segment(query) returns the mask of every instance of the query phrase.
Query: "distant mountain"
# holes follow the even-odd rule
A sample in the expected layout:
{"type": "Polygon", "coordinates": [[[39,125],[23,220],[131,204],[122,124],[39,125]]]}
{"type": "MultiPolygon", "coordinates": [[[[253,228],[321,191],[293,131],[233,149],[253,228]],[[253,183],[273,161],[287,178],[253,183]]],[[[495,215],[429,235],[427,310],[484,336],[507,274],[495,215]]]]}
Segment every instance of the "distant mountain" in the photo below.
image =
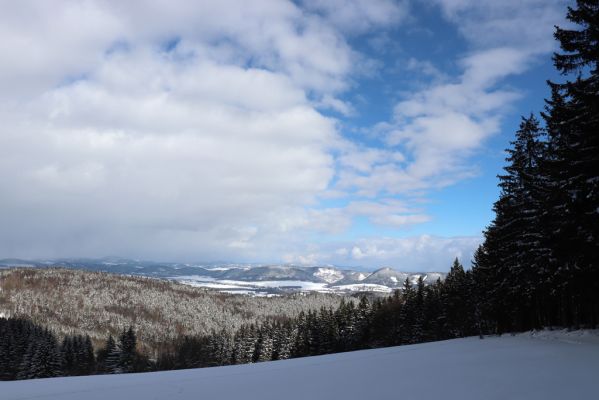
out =
{"type": "Polygon", "coordinates": [[[444,279],[445,273],[416,273],[400,272],[388,267],[381,268],[373,272],[342,268],[330,265],[309,267],[290,264],[274,265],[219,263],[194,264],[186,263],[167,263],[126,259],[115,257],[108,257],[100,259],[69,259],[31,260],[9,259],[0,260],[0,267],[60,267],[158,278],[174,280],[194,286],[210,287],[225,292],[256,294],[268,294],[293,291],[347,292],[367,291],[374,292],[389,292],[402,286],[407,278],[414,285],[422,275],[425,284],[433,283],[438,279],[444,279]]]}

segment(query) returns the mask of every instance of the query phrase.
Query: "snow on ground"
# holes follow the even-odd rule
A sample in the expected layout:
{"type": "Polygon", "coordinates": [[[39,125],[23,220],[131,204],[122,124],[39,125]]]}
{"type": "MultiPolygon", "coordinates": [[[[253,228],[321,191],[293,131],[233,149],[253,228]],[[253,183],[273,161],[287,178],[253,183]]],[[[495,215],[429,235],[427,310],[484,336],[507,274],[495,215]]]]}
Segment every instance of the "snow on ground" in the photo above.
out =
{"type": "Polygon", "coordinates": [[[195,275],[187,275],[185,276],[178,276],[168,278],[183,284],[198,287],[204,287],[216,289],[241,289],[239,290],[274,288],[288,288],[292,287],[305,291],[331,292],[326,283],[322,283],[294,280],[282,280],[260,281],[244,281],[217,279],[210,277],[195,275]]]}
{"type": "Polygon", "coordinates": [[[554,340],[576,344],[592,344],[599,345],[599,329],[595,330],[579,330],[569,331],[566,329],[552,329],[554,330],[545,329],[545,330],[522,333],[518,334],[518,336],[529,337],[544,340],[554,340]]]}
{"type": "Polygon", "coordinates": [[[222,280],[221,282],[227,283],[238,284],[247,284],[258,287],[265,288],[273,288],[292,287],[301,288],[302,290],[313,291],[327,291],[327,283],[319,283],[306,281],[294,280],[283,280],[261,281],[240,281],[222,280]]]}
{"type": "MultiPolygon", "coordinates": [[[[251,292],[251,287],[246,285],[247,286],[228,284],[217,282],[194,281],[192,280],[179,280],[179,283],[185,284],[190,286],[217,289],[236,289],[245,290],[251,292]]],[[[219,291],[223,292],[226,290],[221,290],[219,291]]]]}
{"type": "Polygon", "coordinates": [[[512,399],[533,400],[596,399],[599,392],[599,343],[593,339],[599,337],[598,331],[578,334],[554,331],[547,333],[497,337],[459,339],[447,341],[256,364],[202,369],[138,374],[45,379],[26,381],[0,382],[0,399],[7,400],[44,399],[48,400],[107,399],[149,400],[154,399],[180,400],[211,399],[284,399],[288,400],[321,399],[350,399],[489,400],[512,399]],[[571,337],[587,338],[583,340],[563,340],[571,337]]]}
{"type": "Polygon", "coordinates": [[[392,293],[393,289],[383,285],[375,284],[348,284],[344,285],[338,285],[331,288],[336,291],[357,292],[364,292],[366,291],[373,292],[392,293]]]}
{"type": "Polygon", "coordinates": [[[317,269],[317,271],[313,273],[313,275],[322,279],[327,283],[331,284],[343,279],[344,276],[342,272],[334,268],[324,268],[322,267],[317,269]]]}

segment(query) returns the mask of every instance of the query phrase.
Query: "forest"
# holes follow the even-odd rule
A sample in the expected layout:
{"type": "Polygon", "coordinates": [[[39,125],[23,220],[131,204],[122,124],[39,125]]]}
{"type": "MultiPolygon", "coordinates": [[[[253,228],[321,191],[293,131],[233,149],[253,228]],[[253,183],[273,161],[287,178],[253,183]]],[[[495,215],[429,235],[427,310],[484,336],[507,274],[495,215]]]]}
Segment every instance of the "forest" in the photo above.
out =
{"type": "Polygon", "coordinates": [[[596,327],[599,320],[599,4],[593,0],[578,0],[567,16],[572,24],[572,29],[556,28],[555,37],[562,49],[553,56],[554,66],[564,77],[563,82],[548,82],[551,94],[540,116],[525,116],[507,152],[506,166],[499,178],[500,196],[494,205],[495,217],[484,233],[484,242],[476,252],[470,269],[465,270],[457,258],[444,281],[425,286],[422,280],[415,285],[406,280],[403,288],[389,297],[372,299],[363,296],[359,302],[347,301],[293,314],[240,324],[236,330],[223,329],[166,338],[158,344],[156,357],[149,357],[138,350],[137,335],[145,335],[142,329],[125,326],[115,339],[111,334],[95,352],[89,337],[66,334],[60,343],[53,332],[26,319],[16,317],[0,319],[0,378],[9,379],[191,368],[265,361],[362,349],[417,343],[475,335],[499,334],[560,326],[569,328],[596,327]]]}
{"type": "Polygon", "coordinates": [[[467,300],[470,275],[456,259],[445,281],[425,286],[421,278],[415,287],[406,279],[403,289],[388,297],[369,299],[364,295],[357,304],[353,299],[342,299],[338,307],[322,307],[318,310],[301,311],[296,317],[281,316],[256,323],[245,324],[235,331],[223,329],[206,335],[185,335],[162,342],[157,358],[151,358],[139,351],[136,332],[131,327],[125,328],[115,339],[111,334],[95,353],[89,336],[65,335],[61,343],[53,333],[25,318],[0,319],[0,335],[2,346],[0,353],[0,378],[5,379],[19,379],[104,373],[119,373],[194,368],[268,361],[446,339],[470,335],[477,332],[475,322],[467,318],[473,313],[467,300]]]}
{"type": "Polygon", "coordinates": [[[300,293],[274,297],[242,296],[198,288],[166,280],[60,268],[12,268],[0,271],[0,312],[8,316],[26,316],[36,323],[48,328],[60,337],[67,335],[89,335],[95,348],[103,343],[108,335],[118,336],[122,327],[135,326],[139,334],[138,347],[151,357],[156,357],[159,344],[181,336],[199,336],[208,334],[212,331],[235,331],[245,324],[256,323],[273,318],[297,316],[300,312],[323,307],[336,307],[341,300],[339,296],[319,293],[300,293]]]}

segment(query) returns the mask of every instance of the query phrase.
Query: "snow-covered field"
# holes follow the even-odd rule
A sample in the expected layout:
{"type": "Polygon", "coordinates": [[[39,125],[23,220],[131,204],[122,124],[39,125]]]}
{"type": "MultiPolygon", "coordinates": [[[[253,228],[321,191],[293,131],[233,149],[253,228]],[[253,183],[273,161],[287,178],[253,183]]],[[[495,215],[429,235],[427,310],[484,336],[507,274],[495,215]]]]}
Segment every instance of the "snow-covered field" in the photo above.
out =
{"type": "Polygon", "coordinates": [[[302,291],[315,291],[323,293],[328,293],[333,291],[328,288],[326,283],[322,283],[296,280],[275,280],[253,281],[223,280],[219,280],[209,277],[194,275],[189,276],[181,276],[169,277],[169,279],[192,286],[216,289],[222,292],[237,293],[254,293],[254,291],[261,289],[268,289],[295,288],[302,291]]]}
{"type": "Polygon", "coordinates": [[[344,399],[418,399],[469,400],[513,399],[532,400],[597,399],[599,392],[599,332],[554,332],[500,337],[455,339],[448,341],[248,365],[142,374],[47,379],[28,381],[0,382],[0,396],[1,400],[30,399],[72,400],[77,399],[144,399],[192,400],[199,399],[344,399]]]}
{"type": "Polygon", "coordinates": [[[371,292],[392,293],[393,289],[383,285],[373,284],[348,284],[346,285],[331,286],[333,290],[343,292],[371,292]]]}

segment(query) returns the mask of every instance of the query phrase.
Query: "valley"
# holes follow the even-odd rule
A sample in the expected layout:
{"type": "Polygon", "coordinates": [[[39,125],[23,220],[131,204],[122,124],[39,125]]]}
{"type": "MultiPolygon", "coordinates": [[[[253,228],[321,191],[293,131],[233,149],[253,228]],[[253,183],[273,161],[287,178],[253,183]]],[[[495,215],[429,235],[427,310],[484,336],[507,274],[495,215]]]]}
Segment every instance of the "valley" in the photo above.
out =
{"type": "Polygon", "coordinates": [[[374,271],[357,270],[328,265],[324,266],[303,266],[284,264],[269,265],[255,264],[209,263],[165,263],[114,258],[95,259],[20,260],[0,260],[0,267],[29,267],[40,268],[57,267],[165,279],[196,287],[210,288],[223,293],[265,296],[298,292],[312,292],[346,294],[366,292],[382,294],[390,294],[394,290],[402,287],[406,279],[412,284],[416,284],[421,276],[425,284],[432,284],[439,279],[443,280],[446,274],[437,272],[419,273],[400,272],[388,267],[380,268],[374,271]]]}

